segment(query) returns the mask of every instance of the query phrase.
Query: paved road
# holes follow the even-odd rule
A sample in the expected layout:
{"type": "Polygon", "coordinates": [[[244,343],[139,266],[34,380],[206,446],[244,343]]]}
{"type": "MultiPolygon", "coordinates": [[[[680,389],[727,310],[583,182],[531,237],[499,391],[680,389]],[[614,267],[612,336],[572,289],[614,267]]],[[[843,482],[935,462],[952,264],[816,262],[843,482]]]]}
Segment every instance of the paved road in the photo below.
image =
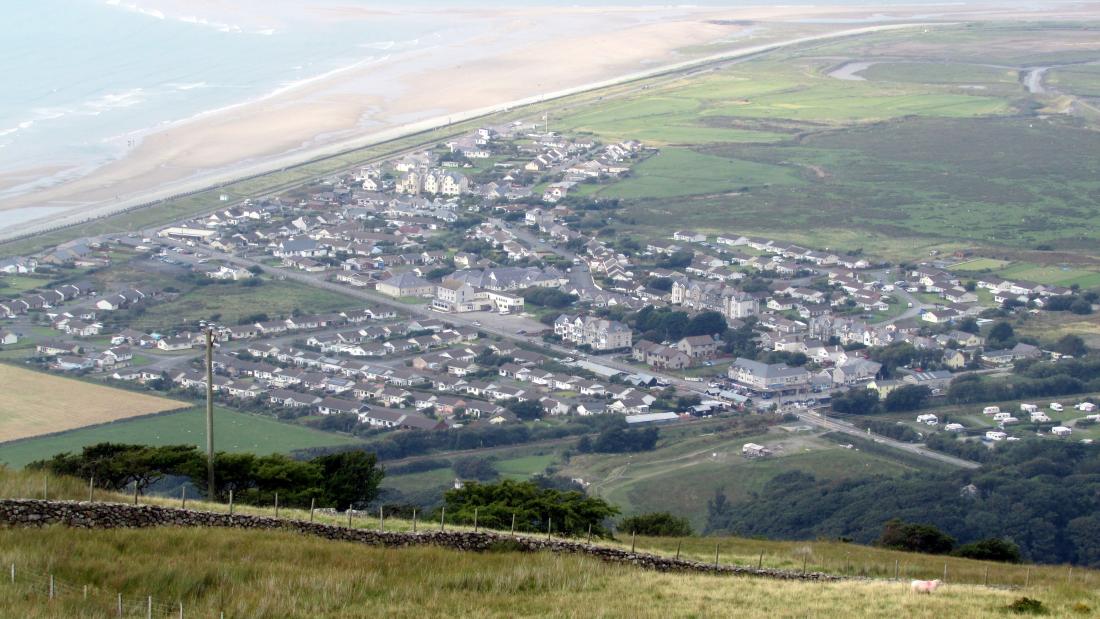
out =
{"type": "Polygon", "coordinates": [[[537,251],[550,252],[569,260],[576,258],[576,254],[560,246],[555,246],[545,242],[539,237],[531,232],[524,226],[513,225],[500,219],[490,218],[489,222],[510,232],[533,249],[537,251]]]}
{"type": "MultiPolygon", "coordinates": [[[[870,435],[871,440],[879,444],[927,458],[956,467],[970,469],[976,469],[980,467],[979,463],[959,458],[930,450],[921,445],[902,442],[878,435],[870,435]]],[[[815,412],[792,410],[802,421],[827,429],[866,439],[870,437],[867,432],[848,423],[824,416],[815,412]]]]}

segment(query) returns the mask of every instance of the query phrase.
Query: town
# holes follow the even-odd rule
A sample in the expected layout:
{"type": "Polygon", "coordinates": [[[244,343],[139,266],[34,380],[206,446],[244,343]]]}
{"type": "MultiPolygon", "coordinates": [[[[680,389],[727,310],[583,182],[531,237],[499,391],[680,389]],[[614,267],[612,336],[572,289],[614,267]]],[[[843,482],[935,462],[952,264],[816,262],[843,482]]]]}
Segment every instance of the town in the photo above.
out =
{"type": "MultiPolygon", "coordinates": [[[[659,150],[636,141],[606,144],[517,122],[317,181],[276,196],[211,207],[208,213],[153,230],[72,241],[44,253],[0,261],[0,274],[27,287],[0,287],[0,345],[14,358],[53,371],[199,398],[206,388],[201,351],[211,330],[216,341],[214,392],[223,404],[284,418],[340,415],[367,430],[436,430],[573,415],[618,414],[632,425],[751,412],[792,412],[814,425],[822,407],[853,411],[850,393],[871,394],[873,402],[898,400],[907,392],[919,405],[943,399],[957,377],[1008,375],[1020,361],[1072,358],[1075,350],[1047,349],[991,326],[1019,312],[1091,311],[1096,296],[1067,288],[958,271],[971,256],[930,256],[916,264],[892,264],[862,254],[803,247],[768,238],[678,230],[659,240],[607,234],[619,215],[617,202],[590,198],[593,188],[614,183],[659,150]],[[356,301],[316,313],[308,302],[278,315],[262,302],[265,289],[290,283],[356,301]],[[187,316],[155,311],[178,302],[186,290],[216,298],[227,290],[256,302],[229,322],[218,312],[187,316]],[[119,268],[156,277],[114,277],[119,268]]],[[[1005,439],[1015,418],[1004,414],[989,429],[945,422],[943,429],[989,443],[1005,439]]],[[[1071,435],[1070,420],[1031,416],[1054,439],[1071,435]]],[[[934,414],[914,417],[917,428],[941,425],[934,414]]],[[[1091,414],[1093,404],[1082,401],[1075,410],[1091,414]]]]}

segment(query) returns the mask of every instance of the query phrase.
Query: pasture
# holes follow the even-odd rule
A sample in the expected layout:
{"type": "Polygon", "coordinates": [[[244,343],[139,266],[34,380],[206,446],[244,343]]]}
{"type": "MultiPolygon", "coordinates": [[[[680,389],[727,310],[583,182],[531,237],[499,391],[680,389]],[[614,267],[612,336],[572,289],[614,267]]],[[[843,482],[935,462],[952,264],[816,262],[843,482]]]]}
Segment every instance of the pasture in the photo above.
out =
{"type": "Polygon", "coordinates": [[[107,423],[184,407],[187,403],[148,394],[129,391],[30,370],[0,363],[0,442],[9,441],[70,430],[91,425],[107,423]]]}
{"type": "MultiPolygon", "coordinates": [[[[102,442],[112,442],[155,445],[189,444],[205,448],[205,415],[202,407],[194,407],[187,410],[74,430],[51,436],[36,438],[0,445],[0,462],[19,467],[35,460],[46,458],[58,453],[79,451],[82,447],[102,442]]],[[[218,407],[215,412],[215,446],[218,451],[264,454],[285,453],[304,448],[356,444],[360,441],[354,437],[325,432],[276,420],[272,418],[218,407]]],[[[110,389],[116,398],[128,396],[129,392],[110,389]]]]}
{"type": "MultiPolygon", "coordinates": [[[[582,193],[622,199],[625,207],[618,229],[647,238],[664,237],[669,229],[686,225],[708,233],[739,232],[841,250],[863,249],[886,258],[911,259],[914,254],[979,246],[1030,248],[1043,243],[1067,250],[1087,249],[1100,231],[1096,173],[1100,166],[1100,135],[1068,115],[1034,116],[1015,67],[1053,59],[1100,57],[1100,45],[1081,28],[980,26],[964,28],[940,27],[924,32],[881,33],[818,45],[809,50],[788,50],[634,92],[615,100],[551,114],[551,122],[562,130],[592,133],[605,140],[637,139],[662,150],[616,184],[585,187],[582,193]],[[844,81],[828,75],[840,57],[875,62],[862,73],[865,81],[844,81]],[[1070,56],[1059,51],[1072,39],[1082,48],[1070,56]],[[949,49],[951,63],[942,61],[949,49]]],[[[1089,273],[1058,278],[1084,285],[1089,273]]]]}

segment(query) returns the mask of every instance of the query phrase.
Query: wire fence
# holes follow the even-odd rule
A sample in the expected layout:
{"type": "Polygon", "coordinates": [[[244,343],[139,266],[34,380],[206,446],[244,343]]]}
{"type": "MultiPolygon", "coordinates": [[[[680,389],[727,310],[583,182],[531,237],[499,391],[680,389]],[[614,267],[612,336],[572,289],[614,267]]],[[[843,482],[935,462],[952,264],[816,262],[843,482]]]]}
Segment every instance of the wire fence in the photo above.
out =
{"type": "MultiPolygon", "coordinates": [[[[44,604],[72,607],[78,607],[104,617],[124,617],[153,619],[177,618],[182,619],[186,616],[186,606],[183,600],[168,601],[149,595],[124,594],[95,585],[76,583],[59,578],[54,573],[32,570],[13,562],[9,564],[4,580],[7,587],[28,599],[37,600],[44,604]]],[[[224,612],[219,614],[220,619],[224,619],[224,612]]]]}

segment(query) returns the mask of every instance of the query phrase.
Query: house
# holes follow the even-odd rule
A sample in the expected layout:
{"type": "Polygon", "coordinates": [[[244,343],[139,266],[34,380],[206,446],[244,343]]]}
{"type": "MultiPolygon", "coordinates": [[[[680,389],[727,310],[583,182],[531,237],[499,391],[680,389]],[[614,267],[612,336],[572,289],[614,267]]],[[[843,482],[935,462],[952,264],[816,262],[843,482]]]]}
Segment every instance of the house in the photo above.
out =
{"type": "Polygon", "coordinates": [[[375,289],[381,293],[395,298],[406,297],[429,297],[434,294],[436,286],[430,282],[412,273],[407,272],[393,276],[377,284],[375,289]]]}
{"type": "Polygon", "coordinates": [[[364,407],[362,403],[360,402],[332,397],[326,397],[315,405],[319,413],[324,415],[339,414],[359,414],[364,407]]]}
{"type": "Polygon", "coordinates": [[[1064,426],[1056,426],[1051,429],[1051,434],[1062,437],[1064,436],[1068,436],[1072,433],[1072,429],[1068,427],[1064,426]]]}
{"type": "Polygon", "coordinates": [[[620,322],[588,316],[583,317],[563,314],[554,321],[554,333],[566,341],[571,342],[578,346],[587,345],[593,350],[611,350],[631,348],[632,333],[629,327],[620,322]]]}
{"type": "Polygon", "coordinates": [[[800,393],[809,390],[811,386],[811,374],[805,368],[797,367],[790,367],[784,363],[774,364],[768,364],[744,358],[737,358],[731,365],[728,371],[728,377],[741,387],[754,394],[769,397],[776,395],[788,395],[800,393]]]}
{"type": "Polygon", "coordinates": [[[0,329],[0,345],[13,345],[19,342],[19,335],[13,331],[4,329],[0,329]]]}
{"type": "Polygon", "coordinates": [[[672,238],[673,240],[699,243],[706,241],[706,235],[695,231],[685,230],[680,230],[673,233],[672,238]]]}
{"type": "Polygon", "coordinates": [[[742,456],[749,458],[755,458],[766,457],[772,455],[772,451],[764,446],[752,442],[742,445],[742,456]]]}
{"type": "Polygon", "coordinates": [[[716,356],[718,343],[713,336],[706,335],[684,337],[676,344],[676,348],[692,359],[708,359],[716,356]]]}

